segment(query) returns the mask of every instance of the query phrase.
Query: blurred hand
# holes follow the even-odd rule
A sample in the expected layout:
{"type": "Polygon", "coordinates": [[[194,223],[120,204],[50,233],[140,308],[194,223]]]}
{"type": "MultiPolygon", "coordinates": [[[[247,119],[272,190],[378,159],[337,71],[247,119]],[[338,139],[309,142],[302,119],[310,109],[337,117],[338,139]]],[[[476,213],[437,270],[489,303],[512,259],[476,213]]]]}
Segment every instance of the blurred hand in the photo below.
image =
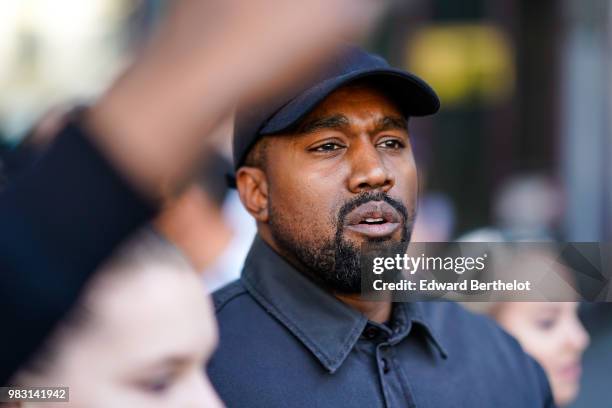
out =
{"type": "Polygon", "coordinates": [[[159,33],[156,51],[173,61],[199,58],[203,64],[209,64],[211,55],[221,56],[225,78],[232,81],[228,86],[235,84],[249,87],[240,89],[244,93],[265,91],[270,84],[281,86],[285,84],[284,79],[291,81],[298,75],[314,67],[326,54],[334,49],[335,42],[340,39],[353,40],[366,33],[381,12],[384,1],[376,0],[216,0],[210,1],[180,0],[173,2],[168,20],[159,33]]]}
{"type": "Polygon", "coordinates": [[[88,120],[99,146],[133,184],[150,196],[157,198],[171,194],[184,183],[205,146],[203,135],[240,99],[257,99],[283,89],[317,66],[334,49],[339,39],[350,40],[367,32],[382,10],[383,0],[177,0],[170,4],[168,16],[147,48],[90,112],[88,120]]]}

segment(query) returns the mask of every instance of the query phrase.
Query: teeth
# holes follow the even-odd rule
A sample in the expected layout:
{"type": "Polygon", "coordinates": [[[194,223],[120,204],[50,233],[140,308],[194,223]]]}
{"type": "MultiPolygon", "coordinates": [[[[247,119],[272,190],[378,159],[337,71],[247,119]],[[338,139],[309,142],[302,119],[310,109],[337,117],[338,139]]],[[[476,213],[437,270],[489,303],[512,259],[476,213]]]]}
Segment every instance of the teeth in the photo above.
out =
{"type": "Polygon", "coordinates": [[[367,218],[366,217],[365,222],[369,223],[380,222],[384,221],[384,219],[382,218],[367,218]]]}

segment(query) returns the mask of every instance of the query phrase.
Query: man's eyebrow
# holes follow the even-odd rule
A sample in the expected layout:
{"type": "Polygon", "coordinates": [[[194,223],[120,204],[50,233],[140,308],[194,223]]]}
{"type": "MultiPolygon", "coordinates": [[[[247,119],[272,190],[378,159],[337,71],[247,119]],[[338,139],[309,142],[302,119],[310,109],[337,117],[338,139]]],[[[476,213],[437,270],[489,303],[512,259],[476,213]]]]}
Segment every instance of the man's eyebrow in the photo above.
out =
{"type": "Polygon", "coordinates": [[[399,117],[395,116],[385,116],[377,121],[375,128],[377,132],[392,130],[401,130],[408,131],[408,122],[406,118],[399,117]]]}
{"type": "Polygon", "coordinates": [[[311,133],[323,129],[339,129],[345,127],[349,125],[349,119],[345,115],[339,114],[330,116],[317,118],[306,122],[300,125],[297,130],[297,133],[311,133]]]}

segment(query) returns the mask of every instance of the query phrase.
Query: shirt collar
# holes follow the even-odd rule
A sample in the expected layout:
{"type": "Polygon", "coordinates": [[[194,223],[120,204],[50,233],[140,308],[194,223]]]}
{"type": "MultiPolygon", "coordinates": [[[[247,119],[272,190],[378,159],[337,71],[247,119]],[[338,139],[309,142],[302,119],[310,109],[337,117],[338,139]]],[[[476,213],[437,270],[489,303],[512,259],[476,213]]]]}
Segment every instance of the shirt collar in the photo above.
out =
{"type": "MultiPolygon", "coordinates": [[[[435,348],[443,359],[448,358],[447,348],[443,344],[440,339],[440,335],[436,332],[428,321],[425,311],[425,304],[418,302],[407,303],[405,302],[395,303],[396,314],[400,317],[396,317],[396,324],[401,325],[405,322],[409,322],[422,328],[428,343],[435,348]]],[[[402,338],[409,334],[410,330],[409,326],[405,331],[404,335],[402,338]]]]}
{"type": "MultiPolygon", "coordinates": [[[[316,285],[273,250],[260,236],[256,235],[255,239],[246,259],[241,279],[248,292],[272,315],[277,319],[312,352],[328,371],[335,372],[342,364],[356,343],[368,322],[364,315],[348,306],[316,285]]],[[[437,340],[426,321],[418,303],[397,304],[393,317],[399,329],[393,338],[398,342],[409,334],[412,324],[423,326],[428,341],[435,346],[444,359],[447,355],[444,349],[437,340]]]]}

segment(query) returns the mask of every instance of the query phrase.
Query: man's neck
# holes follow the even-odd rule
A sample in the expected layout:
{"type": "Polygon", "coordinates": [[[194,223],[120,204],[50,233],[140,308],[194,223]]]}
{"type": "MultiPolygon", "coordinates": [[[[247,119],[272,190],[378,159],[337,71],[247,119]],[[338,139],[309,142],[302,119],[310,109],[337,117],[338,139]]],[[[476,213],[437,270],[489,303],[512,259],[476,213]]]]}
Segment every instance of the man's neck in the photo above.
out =
{"type": "Polygon", "coordinates": [[[334,296],[344,303],[363,314],[371,321],[379,323],[385,323],[390,320],[392,309],[392,303],[389,301],[371,301],[362,299],[359,294],[354,295],[334,294],[334,296]]]}

